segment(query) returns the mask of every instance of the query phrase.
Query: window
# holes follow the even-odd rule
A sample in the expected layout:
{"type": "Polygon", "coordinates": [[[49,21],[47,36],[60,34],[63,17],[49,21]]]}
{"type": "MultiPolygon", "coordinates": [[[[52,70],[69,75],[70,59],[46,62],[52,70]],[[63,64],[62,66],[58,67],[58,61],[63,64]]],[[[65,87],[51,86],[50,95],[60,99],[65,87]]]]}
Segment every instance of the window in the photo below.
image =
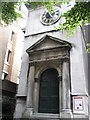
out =
{"type": "Polygon", "coordinates": [[[11,51],[9,49],[8,51],[7,58],[7,62],[9,62],[10,56],[11,51]]]}
{"type": "Polygon", "coordinates": [[[5,59],[5,63],[8,64],[9,64],[10,57],[11,51],[8,49],[7,48],[5,59]]]}
{"type": "Polygon", "coordinates": [[[13,41],[13,36],[14,32],[12,30],[11,34],[10,41],[13,41]]]}
{"type": "Polygon", "coordinates": [[[2,80],[6,79],[6,78],[8,74],[4,72],[2,74],[2,80]]]}

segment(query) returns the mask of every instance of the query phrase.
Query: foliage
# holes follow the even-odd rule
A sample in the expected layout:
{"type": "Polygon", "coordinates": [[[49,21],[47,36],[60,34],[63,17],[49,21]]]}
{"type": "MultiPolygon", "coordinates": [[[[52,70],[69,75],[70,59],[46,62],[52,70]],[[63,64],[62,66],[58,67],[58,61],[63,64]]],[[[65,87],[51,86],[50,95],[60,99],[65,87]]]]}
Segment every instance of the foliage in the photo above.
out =
{"type": "MultiPolygon", "coordinates": [[[[67,33],[71,35],[72,35],[72,34],[76,29],[80,24],[81,26],[82,20],[85,23],[89,22],[88,21],[88,17],[90,14],[90,2],[76,2],[75,6],[70,10],[63,14],[62,17],[65,17],[66,21],[66,22],[61,25],[60,23],[59,29],[62,30],[66,28],[67,28],[67,33]]],[[[16,20],[17,17],[21,15],[15,11],[16,7],[20,4],[19,3],[11,2],[2,2],[1,5],[2,14],[1,15],[2,20],[7,24],[11,23],[12,21],[16,20]]],[[[35,9],[39,6],[41,5],[46,7],[50,13],[53,12],[53,7],[57,2],[57,0],[51,0],[48,2],[44,2],[46,0],[43,0],[43,2],[28,2],[24,2],[28,8],[31,8],[35,9]]],[[[62,0],[58,2],[59,5],[63,4],[63,0],[62,0]]],[[[64,4],[66,1],[67,3],[71,0],[64,0],[64,4]]]]}
{"type": "Polygon", "coordinates": [[[68,11],[61,16],[66,18],[65,19],[66,21],[62,24],[59,25],[59,29],[62,30],[67,29],[67,36],[69,36],[73,34],[77,29],[78,26],[82,26],[82,22],[86,23],[90,22],[90,17],[89,19],[90,13],[90,2],[75,2],[77,3],[73,6],[75,7],[70,8],[72,9],[68,11]]]}
{"type": "MultiPolygon", "coordinates": [[[[90,1],[86,1],[88,2],[76,2],[74,6],[75,7],[70,8],[72,9],[68,11],[61,16],[64,17],[66,21],[62,24],[59,25],[59,29],[58,27],[57,29],[55,25],[56,30],[58,29],[62,31],[62,30],[66,29],[67,31],[67,36],[71,36],[77,29],[77,27],[82,25],[82,22],[86,23],[90,22],[90,1]]],[[[0,15],[0,19],[2,19],[6,24],[10,24],[11,23],[15,20],[16,20],[17,17],[21,17],[21,15],[15,11],[16,7],[20,5],[19,3],[15,2],[2,2],[1,4],[1,8],[0,10],[2,10],[2,13],[0,15]]],[[[41,1],[43,2],[24,2],[28,8],[36,9],[38,6],[42,6],[41,5],[46,7],[50,14],[51,13],[53,12],[53,6],[58,3],[60,5],[66,3],[68,4],[70,0],[59,0],[61,1],[55,0],[50,0],[49,2],[45,2],[46,0],[41,1]]],[[[90,51],[90,45],[88,48],[88,51],[90,51]]]]}
{"type": "Polygon", "coordinates": [[[88,43],[87,46],[87,52],[90,53],[90,43],[88,43]]]}
{"type": "Polygon", "coordinates": [[[10,97],[6,96],[2,96],[2,102],[6,102],[10,103],[15,101],[15,98],[10,97]]]}
{"type": "Polygon", "coordinates": [[[16,8],[19,4],[15,2],[2,2],[1,5],[1,12],[2,10],[1,14],[1,18],[7,25],[11,23],[16,20],[17,17],[21,17],[21,14],[17,12],[16,13],[16,8]]]}
{"type": "MultiPolygon", "coordinates": [[[[84,22],[84,24],[89,23],[90,21],[90,2],[75,2],[77,3],[73,6],[75,7],[70,8],[72,9],[68,11],[61,16],[66,18],[65,19],[66,21],[64,23],[59,25],[59,29],[62,30],[66,29],[67,31],[67,37],[72,36],[75,31],[76,31],[78,26],[82,26],[82,22],[84,22]]],[[[90,53],[90,43],[88,43],[87,46],[87,52],[90,53]]]]}
{"type": "MultiPolygon", "coordinates": [[[[78,26],[80,25],[81,27],[82,23],[82,22],[86,23],[90,22],[90,17],[89,19],[90,13],[90,2],[76,2],[74,6],[75,7],[70,8],[72,9],[68,11],[61,16],[66,18],[65,19],[66,21],[62,24],[59,25],[59,28],[54,27],[56,28],[57,31],[57,29],[62,30],[67,29],[67,36],[71,36],[74,32],[75,31],[76,31],[78,26]]],[[[57,2],[58,1],[52,0],[51,0],[48,2],[28,2],[30,8],[34,8],[34,9],[38,7],[40,5],[41,5],[45,6],[50,13],[53,12],[53,7],[57,2]]],[[[59,5],[63,4],[63,0],[62,0],[59,2],[58,3],[59,5]]],[[[64,3],[68,2],[67,3],[67,5],[70,0],[64,0],[64,3]]]]}
{"type": "Polygon", "coordinates": [[[2,98],[2,120],[10,120],[11,119],[12,120],[13,119],[13,115],[15,108],[15,103],[16,101],[14,97],[6,96],[3,95],[2,98]]]}
{"type": "Polygon", "coordinates": [[[42,4],[40,3],[42,2],[24,2],[27,8],[29,9],[32,8],[30,9],[35,9],[42,4]]]}
{"type": "Polygon", "coordinates": [[[39,1],[35,2],[24,2],[28,8],[36,9],[38,6],[45,6],[49,12],[50,13],[54,12],[53,11],[53,7],[55,4],[59,4],[60,5],[64,3],[67,3],[68,5],[69,1],[72,1],[70,0],[59,0],[61,1],[55,0],[48,0],[50,1],[46,0],[42,0],[42,2],[37,2],[39,1]]]}
{"type": "Polygon", "coordinates": [[[35,9],[39,6],[45,6],[50,13],[53,12],[53,6],[54,6],[56,2],[55,2],[52,0],[48,1],[50,2],[24,2],[27,7],[31,9],[35,9]]]}
{"type": "MultiPolygon", "coordinates": [[[[74,6],[75,7],[70,8],[72,9],[68,11],[61,16],[64,17],[66,21],[62,24],[59,24],[59,28],[58,28],[55,26],[56,31],[58,29],[62,31],[66,29],[67,31],[67,37],[72,36],[74,32],[76,32],[78,26],[82,26],[82,22],[86,23],[85,24],[89,22],[90,22],[90,2],[86,1],[88,2],[76,2],[74,6]]],[[[42,5],[46,7],[49,12],[49,13],[53,12],[53,7],[57,2],[58,1],[52,0],[49,1],[51,2],[46,2],[38,3],[40,2],[36,3],[31,3],[30,2],[32,9],[34,5],[34,9],[37,8],[38,5],[42,5]]],[[[90,52],[90,42],[87,46],[87,50],[89,54],[90,52]]],[[[60,5],[63,4],[63,2],[62,0],[57,3],[60,5]]],[[[64,0],[64,3],[68,3],[67,4],[70,2],[68,0],[64,0]]]]}

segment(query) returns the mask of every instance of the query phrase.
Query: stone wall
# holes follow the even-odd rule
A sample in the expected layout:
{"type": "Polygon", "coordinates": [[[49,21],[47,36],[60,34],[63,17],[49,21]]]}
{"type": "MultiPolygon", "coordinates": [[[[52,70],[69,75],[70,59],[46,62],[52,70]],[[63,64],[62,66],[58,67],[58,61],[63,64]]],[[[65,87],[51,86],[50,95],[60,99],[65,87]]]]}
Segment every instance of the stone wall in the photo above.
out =
{"type": "MultiPolygon", "coordinates": [[[[57,27],[60,21],[61,23],[62,19],[62,18],[55,24],[51,26],[45,26],[41,24],[40,20],[40,16],[44,9],[45,8],[38,8],[38,9],[34,11],[30,11],[26,28],[26,32],[25,36],[23,52],[22,59],[21,71],[20,78],[20,83],[18,89],[17,97],[18,97],[16,106],[15,117],[18,118],[23,116],[23,114],[25,111],[26,109],[26,115],[31,114],[32,114],[32,112],[28,112],[28,109],[27,111],[25,106],[26,102],[26,98],[28,97],[28,93],[27,92],[29,88],[28,89],[28,84],[29,66],[30,61],[29,57],[30,57],[26,52],[27,49],[33,45],[47,34],[58,39],[60,39],[70,43],[72,46],[71,50],[70,51],[70,70],[71,86],[71,90],[70,94],[72,98],[80,96],[83,98],[84,108],[83,112],[77,112],[76,114],[73,108],[74,107],[72,104],[72,116],[75,118],[79,117],[84,118],[82,117],[87,118],[88,116],[88,93],[87,88],[88,90],[87,83],[88,80],[87,75],[87,63],[85,57],[85,56],[87,57],[85,44],[81,29],[82,28],[78,27],[77,32],[75,32],[73,36],[68,38],[66,36],[66,30],[65,30],[62,32],[58,30],[54,30],[54,26],[56,25],[57,27]],[[21,108],[23,109],[18,109],[21,108]]],[[[67,115],[65,116],[64,116],[64,113],[61,115],[67,118],[67,117],[71,117],[67,115]]],[[[29,109],[31,108],[27,108],[31,111],[33,111],[29,109]]],[[[73,103],[74,105],[74,100],[73,103]]],[[[43,115],[45,118],[44,114],[43,115]]]]}

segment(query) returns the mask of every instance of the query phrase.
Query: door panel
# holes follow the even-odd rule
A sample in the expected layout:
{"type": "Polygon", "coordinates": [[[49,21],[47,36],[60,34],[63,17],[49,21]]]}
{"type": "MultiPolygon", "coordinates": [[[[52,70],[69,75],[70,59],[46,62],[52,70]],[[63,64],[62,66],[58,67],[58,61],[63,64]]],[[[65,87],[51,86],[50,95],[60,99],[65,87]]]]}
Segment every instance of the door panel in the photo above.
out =
{"type": "Polygon", "coordinates": [[[45,71],[44,71],[41,76],[40,83],[39,99],[39,109],[38,109],[40,113],[59,113],[59,87],[58,72],[54,69],[49,69],[45,71]]]}

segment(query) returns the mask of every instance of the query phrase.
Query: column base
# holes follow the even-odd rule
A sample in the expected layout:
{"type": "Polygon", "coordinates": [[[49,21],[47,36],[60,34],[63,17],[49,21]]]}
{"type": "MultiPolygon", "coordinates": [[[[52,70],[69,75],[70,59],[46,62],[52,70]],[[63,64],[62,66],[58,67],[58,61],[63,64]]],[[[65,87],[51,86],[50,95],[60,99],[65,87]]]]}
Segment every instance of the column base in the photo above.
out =
{"type": "Polygon", "coordinates": [[[73,116],[71,110],[72,109],[63,109],[60,113],[60,118],[73,118],[73,116]]]}
{"type": "Polygon", "coordinates": [[[26,108],[24,114],[23,113],[23,118],[30,118],[31,115],[32,117],[33,113],[33,108],[26,108]]]}

